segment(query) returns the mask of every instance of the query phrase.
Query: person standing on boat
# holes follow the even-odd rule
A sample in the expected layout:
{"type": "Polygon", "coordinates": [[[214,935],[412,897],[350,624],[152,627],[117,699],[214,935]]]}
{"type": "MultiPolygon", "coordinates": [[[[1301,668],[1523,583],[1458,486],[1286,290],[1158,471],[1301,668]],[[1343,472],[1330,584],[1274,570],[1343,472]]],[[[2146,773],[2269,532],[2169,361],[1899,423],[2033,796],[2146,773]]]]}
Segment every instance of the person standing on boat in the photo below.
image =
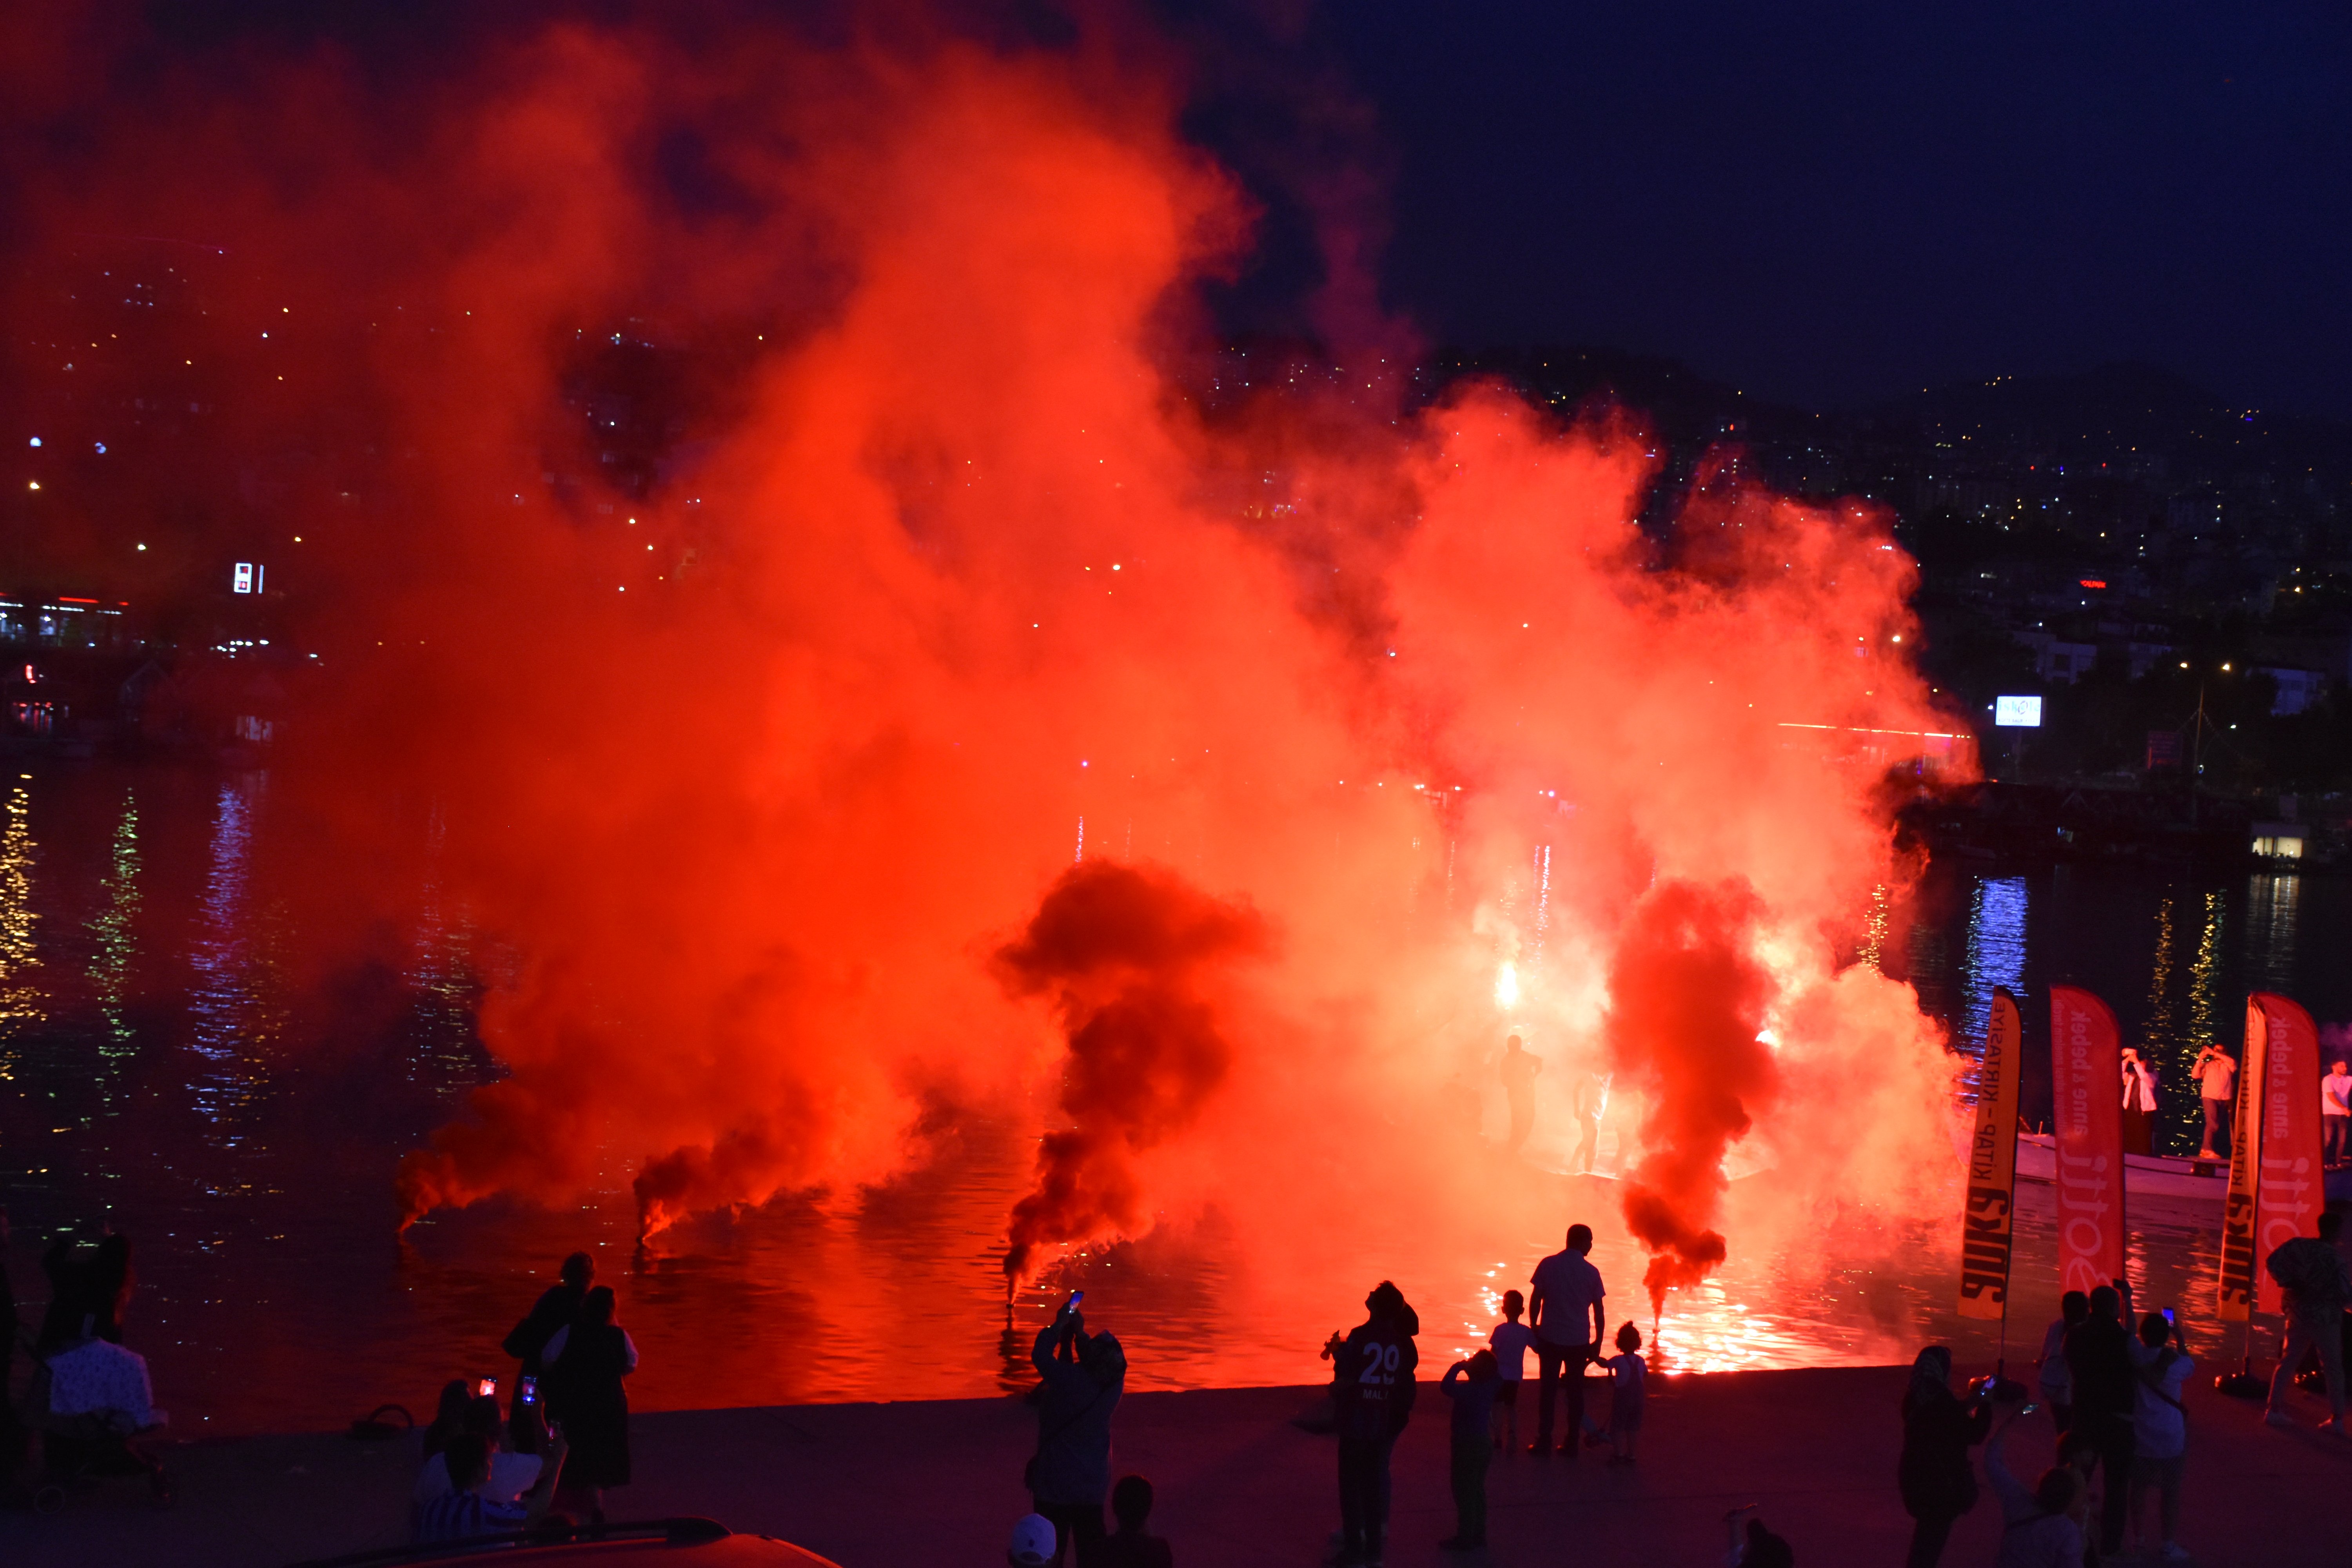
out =
{"type": "Polygon", "coordinates": [[[2150,1155],[2157,1102],[2154,1070],[2144,1062],[2135,1048],[2126,1047],[2121,1054],[2122,1081],[2122,1150],[2126,1154],[2150,1155]]]}
{"type": "Polygon", "coordinates": [[[1499,1068],[1508,1104],[1510,1130],[1506,1152],[1516,1154],[1530,1134],[1534,1114],[1533,1083],[1544,1066],[1539,1058],[1523,1049],[1520,1037],[1515,1034],[1508,1037],[1499,1068]]]}
{"type": "Polygon", "coordinates": [[[1580,1129],[1580,1142],[1572,1162],[1572,1169],[1580,1173],[1591,1173],[1597,1155],[1601,1127],[1606,1110],[1612,1081],[1611,1074],[1588,1071],[1580,1076],[1573,1107],[1580,1129]]]}
{"type": "Polygon", "coordinates": [[[2232,1110],[2236,1061],[2216,1043],[2208,1042],[2200,1051],[2190,1069],[2190,1077],[2199,1083],[2204,1122],[2204,1134],[2200,1157],[2216,1160],[2229,1156],[2227,1119],[2232,1110]]]}
{"type": "Polygon", "coordinates": [[[2330,1073],[2322,1079],[2323,1147],[2323,1166],[2331,1169],[2343,1165],[2347,1160],[2347,1132],[2352,1126],[2352,1072],[2345,1060],[2331,1062],[2330,1073]]]}

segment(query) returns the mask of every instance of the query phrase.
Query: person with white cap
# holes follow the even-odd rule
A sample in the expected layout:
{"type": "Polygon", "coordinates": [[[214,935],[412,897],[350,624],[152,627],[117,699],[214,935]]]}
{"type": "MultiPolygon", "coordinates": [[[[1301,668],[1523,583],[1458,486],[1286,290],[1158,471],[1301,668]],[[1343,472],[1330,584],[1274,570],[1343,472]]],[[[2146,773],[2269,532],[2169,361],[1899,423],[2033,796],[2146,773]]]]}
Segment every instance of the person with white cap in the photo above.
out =
{"type": "Polygon", "coordinates": [[[1058,1546],[1056,1531],[1053,1523],[1042,1515],[1032,1513],[1022,1518],[1015,1523],[1008,1552],[1008,1563],[1018,1568],[1043,1568],[1056,1557],[1058,1546]]]}

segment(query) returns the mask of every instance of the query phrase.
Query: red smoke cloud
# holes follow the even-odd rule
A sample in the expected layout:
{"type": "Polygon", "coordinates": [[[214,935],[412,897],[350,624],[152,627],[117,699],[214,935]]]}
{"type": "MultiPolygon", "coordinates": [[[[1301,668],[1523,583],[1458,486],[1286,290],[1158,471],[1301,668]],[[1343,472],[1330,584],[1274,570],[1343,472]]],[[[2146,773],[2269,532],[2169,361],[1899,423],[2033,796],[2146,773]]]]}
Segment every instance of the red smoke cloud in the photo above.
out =
{"type": "MultiPolygon", "coordinates": [[[[430,82],[378,80],[327,48],[155,67],[139,103],[98,102],[14,169],[33,237],[21,280],[102,261],[81,236],[166,236],[228,249],[175,272],[173,412],[122,420],[121,462],[10,501],[15,535],[129,574],[266,558],[289,641],[321,658],[290,695],[271,799],[319,865],[290,964],[323,972],[407,898],[421,859],[484,938],[482,1036],[504,1070],[399,1172],[406,1217],[507,1192],[553,1203],[632,1178],[648,1231],[688,1212],[884,1184],[926,1160],[929,1117],[986,1109],[1045,1122],[1037,1185],[1009,1221],[1016,1273],[1044,1251],[1214,1210],[1260,1266],[1328,1281],[1372,1189],[1385,1236],[1443,1235],[1501,1203],[1449,1093],[1516,1026],[1563,1068],[1617,1061],[1638,1100],[1643,1237],[1698,1266],[1733,1093],[1790,1199],[1857,1189],[1912,1201],[1944,1069],[1908,990],[1840,960],[1884,887],[1900,888],[1885,801],[1946,727],[1906,658],[1913,570],[1874,508],[1801,506],[1714,475],[1662,537],[1637,524],[1658,475],[1652,441],[1629,415],[1570,425],[1490,384],[1408,410],[1379,374],[1309,395],[1205,342],[1197,292],[1247,255],[1252,209],[1231,178],[1181,137],[1181,62],[1088,26],[1070,47],[994,47],[919,28],[816,40],[711,15],[696,26],[516,26],[430,82]],[[1841,1092],[1775,1106],[1748,1058],[1759,1021],[1780,1038],[1780,1063],[1841,1092]],[[1703,1006],[1657,988],[1693,968],[1737,984],[1703,1006]],[[631,395],[672,422],[633,447],[631,395]],[[1507,1016],[1493,1001],[1502,963],[1525,978],[1507,1016]]],[[[48,282],[19,281],[16,304],[45,325],[17,367],[45,385],[97,386],[110,350],[48,282]]],[[[1334,283],[1332,320],[1362,314],[1365,290],[1334,283]]],[[[1351,235],[1370,231],[1353,188],[1333,198],[1351,235]]]]}
{"type": "Polygon", "coordinates": [[[1040,1145],[1035,1187],[1013,1207],[1005,1270],[1015,1281],[1028,1278],[1040,1246],[1140,1232],[1149,1226],[1138,1157],[1190,1127],[1228,1073],[1234,1050],[1207,991],[1216,970],[1237,957],[1263,955],[1271,945],[1265,923],[1254,911],[1209,900],[1165,872],[1097,862],[1073,867],[1050,889],[1022,937],[996,955],[1009,990],[1050,997],[1070,1044],[1058,1101],[1074,1125],[1046,1133],[1040,1145]]]}
{"type": "Polygon", "coordinates": [[[1609,977],[1610,1000],[1604,1026],[1611,1062],[1619,1080],[1640,1091],[1647,1106],[1639,1133],[1645,1152],[1632,1171],[1622,1206],[1628,1228],[1654,1255],[1643,1279],[1658,1313],[1668,1289],[1696,1284],[1726,1258],[1726,1239],[1713,1229],[1726,1186],[1724,1156],[1779,1096],[1779,1074],[1760,1034],[1770,980],[1752,954],[1753,923],[1761,910],[1753,894],[1735,885],[1710,889],[1678,881],[1659,884],[1641,900],[1620,934],[1609,977]]]}

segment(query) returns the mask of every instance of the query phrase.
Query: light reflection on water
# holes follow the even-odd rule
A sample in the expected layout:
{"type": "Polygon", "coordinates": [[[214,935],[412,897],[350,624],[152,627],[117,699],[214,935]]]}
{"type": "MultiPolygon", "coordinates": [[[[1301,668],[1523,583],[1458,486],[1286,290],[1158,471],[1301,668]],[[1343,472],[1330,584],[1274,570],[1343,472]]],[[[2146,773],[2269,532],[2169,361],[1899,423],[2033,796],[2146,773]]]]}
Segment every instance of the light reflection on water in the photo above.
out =
{"type": "MultiPolygon", "coordinates": [[[[1026,1128],[971,1118],[940,1127],[935,1164],[878,1192],[688,1221],[632,1267],[631,1148],[605,1151],[602,1189],[559,1216],[502,1200],[434,1218],[393,1241],[390,1168],[493,1068],[471,1026],[484,978],[512,961],[479,931],[437,871],[438,821],[419,817],[410,916],[362,994],[398,999],[385,1013],[320,1011],[290,994],[286,876],[265,778],[95,769],[19,778],[0,801],[0,1173],[19,1232],[10,1268],[22,1294],[37,1295],[37,1239],[58,1223],[110,1217],[137,1238],[143,1286],[131,1327],[182,1421],[197,1431],[335,1426],[384,1397],[421,1405],[453,1371],[508,1372],[488,1351],[572,1246],[593,1248],[647,1357],[634,1393],[642,1406],[979,1394],[1024,1383],[1027,1336],[1060,1291],[1083,1283],[1092,1313],[1129,1343],[1139,1387],[1316,1381],[1320,1340],[1381,1273],[1413,1279],[1432,1372],[1476,1345],[1569,1218],[1595,1222],[1614,1321],[1634,1319],[1664,1370],[1902,1360],[1931,1335],[1990,1361],[1998,1330],[1958,1321],[1951,1308],[1957,1226],[1892,1224],[1856,1210],[1779,1244],[1739,1224],[1739,1204],[1770,1199],[1765,1178],[1734,1184],[1731,1261],[1654,1324],[1638,1288],[1643,1258],[1612,1225],[1611,1188],[1562,1183],[1528,1211],[1465,1217],[1460,1236],[1390,1237],[1348,1262],[1353,1278],[1308,1303],[1266,1300],[1207,1225],[1078,1258],[1007,1311],[999,1267],[1004,1215],[1026,1178],[1033,1146],[1026,1128]]],[[[2200,1127],[2184,1067],[2208,1037],[2234,1044],[2246,988],[2281,989],[2328,1021],[2352,1015],[2352,973],[2328,961],[2352,925],[2352,892],[2331,879],[2062,869],[2024,875],[1937,871],[1915,904],[1874,907],[1863,954],[1912,984],[1972,1049],[1996,985],[2024,997],[2029,1061],[2047,1033],[2039,998],[2056,979],[2098,989],[2166,1074],[2165,1143],[2193,1150],[2200,1127]]],[[[2137,1221],[2130,1266],[2155,1300],[2179,1302],[2199,1353],[2237,1352],[2205,1317],[2216,1260],[2211,1215],[2148,1212],[2137,1221]]],[[[2057,1292],[2045,1193],[2022,1192],[2013,1351],[2029,1355],[2057,1292]]],[[[1541,963],[1552,868],[1538,857],[1517,890],[1541,963]]]]}
{"type": "Polygon", "coordinates": [[[1977,881],[1967,927],[1966,1005],[1961,1037],[1981,1043],[1989,1024],[1994,989],[2009,989],[2022,1007],[2027,997],[2022,982],[2025,963],[2029,896],[2024,878],[2007,877],[1977,881]]]}

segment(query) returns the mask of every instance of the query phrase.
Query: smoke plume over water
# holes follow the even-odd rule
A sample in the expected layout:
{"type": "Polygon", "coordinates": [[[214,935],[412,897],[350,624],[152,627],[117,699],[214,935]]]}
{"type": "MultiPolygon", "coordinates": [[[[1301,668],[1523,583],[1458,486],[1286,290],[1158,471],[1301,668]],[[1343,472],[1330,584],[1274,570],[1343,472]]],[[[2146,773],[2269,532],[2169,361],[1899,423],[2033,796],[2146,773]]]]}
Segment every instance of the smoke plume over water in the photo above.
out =
{"type": "MultiPolygon", "coordinates": [[[[1490,383],[1412,406],[1377,354],[1329,345],[1347,374],[1306,388],[1210,342],[1200,289],[1245,263],[1256,209],[1233,178],[1180,134],[1184,66],[1127,29],[1019,47],[913,29],[812,39],[709,14],[702,27],[520,23],[430,85],[380,82],[330,48],[289,45],[156,67],[141,106],[103,103],[117,46],[90,29],[53,28],[11,67],[26,279],[96,263],[88,235],[182,237],[227,252],[186,267],[172,347],[226,501],[194,500],[152,421],[11,526],[60,574],[130,573],[133,535],[185,567],[266,557],[287,643],[320,656],[291,688],[272,787],[317,847],[305,931],[321,973],[394,898],[419,819],[438,822],[436,877],[514,959],[488,981],[480,1029],[505,1072],[400,1169],[404,1221],[501,1193],[557,1204],[619,1173],[653,1233],[688,1213],[885,1184],[924,1163],[937,1117],[1014,1108],[1040,1132],[1035,1187],[1007,1219],[1011,1273],[1046,1268],[1059,1249],[1215,1215],[1247,1268],[1344,1300],[1368,1192],[1388,1237],[1434,1234],[1508,1202],[1461,1103],[1514,1028],[1545,1057],[1556,1124],[1576,1071],[1613,1068],[1632,1117],[1625,1220],[1657,1256],[1652,1289],[1694,1280],[1741,1238],[1716,1233],[1727,1149],[1769,1157],[1790,1216],[1859,1193],[1903,1208],[1941,1179],[1943,1057],[1909,990],[1843,960],[1882,887],[1901,887],[1886,804],[1948,730],[1907,660],[1913,568],[1873,507],[1797,505],[1712,469],[1660,533],[1636,524],[1661,472],[1637,411],[1566,421],[1490,383]],[[614,365],[670,385],[657,451],[630,448],[614,365]]],[[[24,283],[25,371],[97,392],[111,373],[61,291],[24,283]]]]}
{"type": "Polygon", "coordinates": [[[1647,1107],[1640,1134],[1645,1152],[1632,1171],[1622,1205],[1628,1228],[1654,1254],[1643,1280],[1659,1315],[1668,1289],[1696,1284],[1727,1257],[1725,1237],[1713,1229],[1726,1186],[1723,1158],[1778,1095],[1778,1075],[1760,1034],[1769,980],[1748,949],[1755,900],[1742,889],[1671,882],[1654,888],[1640,900],[1622,931],[1611,973],[1607,1028],[1611,1060],[1621,1079],[1639,1089],[1647,1107]]]}
{"type": "Polygon", "coordinates": [[[1209,973],[1234,957],[1264,952],[1268,935],[1254,912],[1207,900],[1171,876],[1098,861],[1074,868],[1058,880],[1019,940],[997,955],[1010,990],[1050,994],[1068,1036],[1069,1057],[1058,1101],[1072,1124],[1041,1141],[1035,1187],[1013,1210],[1006,1273],[1018,1280],[1028,1276],[1040,1246],[1141,1233],[1148,1215],[1136,1159],[1191,1125],[1227,1075],[1233,1051],[1204,987],[1209,973]]]}

